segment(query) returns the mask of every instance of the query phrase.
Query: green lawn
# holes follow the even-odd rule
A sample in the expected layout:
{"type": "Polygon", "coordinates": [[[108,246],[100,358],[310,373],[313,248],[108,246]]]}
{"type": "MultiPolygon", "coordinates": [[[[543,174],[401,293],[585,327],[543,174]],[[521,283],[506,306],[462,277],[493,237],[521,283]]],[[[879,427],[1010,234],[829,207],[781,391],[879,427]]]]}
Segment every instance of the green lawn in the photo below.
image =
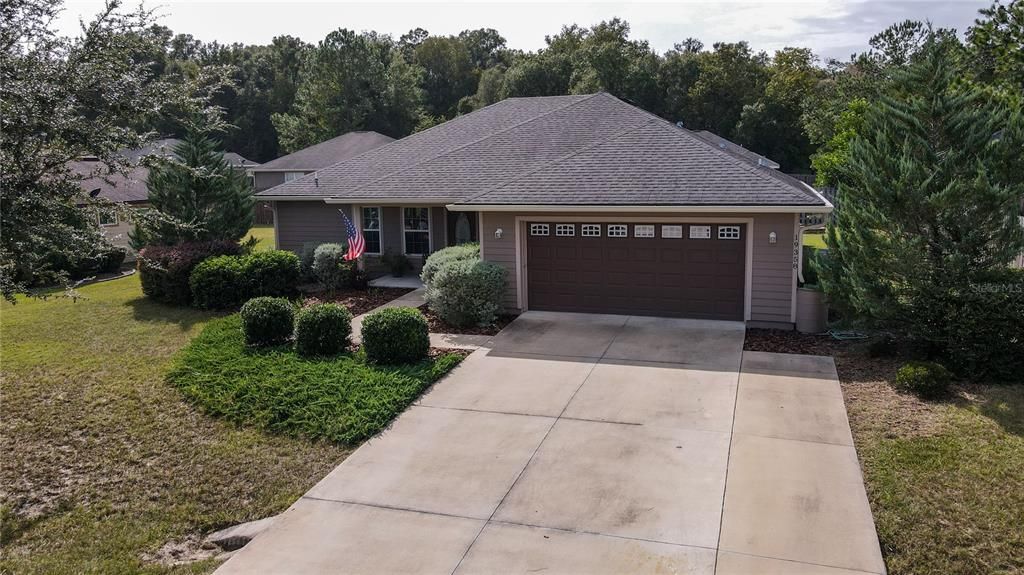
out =
{"type": "Polygon", "coordinates": [[[236,314],[211,321],[199,336],[188,345],[176,362],[168,379],[183,390],[184,395],[211,414],[239,423],[272,431],[347,444],[355,444],[374,435],[386,426],[427,387],[456,365],[463,356],[449,354],[408,366],[377,366],[368,364],[363,353],[341,355],[335,358],[311,359],[300,357],[288,346],[260,349],[247,348],[242,334],[240,317],[236,314]]]}
{"type": "Polygon", "coordinates": [[[246,236],[246,239],[251,236],[256,238],[258,241],[254,249],[257,250],[270,250],[275,249],[274,225],[255,225],[246,236]]]}
{"type": "Polygon", "coordinates": [[[890,575],[1007,574],[1024,572],[1024,404],[1024,386],[990,386],[965,383],[949,401],[926,402],[909,395],[896,393],[882,378],[861,375],[856,371],[844,369],[840,360],[840,370],[850,421],[886,563],[890,575]]]}
{"type": "Polygon", "coordinates": [[[174,356],[213,316],[208,313],[156,304],[142,298],[137,276],[79,288],[84,299],[19,300],[18,304],[0,303],[3,375],[0,387],[3,414],[0,420],[1,485],[0,573],[127,573],[210,572],[216,565],[211,560],[175,567],[147,560],[168,542],[181,543],[186,552],[196,551],[195,538],[214,529],[280,512],[350,453],[348,447],[269,434],[207,416],[184,401],[181,393],[163,379],[174,356]]]}
{"type": "Polygon", "coordinates": [[[803,245],[821,249],[826,249],[826,245],[823,233],[817,233],[805,232],[803,235],[803,245]]]}

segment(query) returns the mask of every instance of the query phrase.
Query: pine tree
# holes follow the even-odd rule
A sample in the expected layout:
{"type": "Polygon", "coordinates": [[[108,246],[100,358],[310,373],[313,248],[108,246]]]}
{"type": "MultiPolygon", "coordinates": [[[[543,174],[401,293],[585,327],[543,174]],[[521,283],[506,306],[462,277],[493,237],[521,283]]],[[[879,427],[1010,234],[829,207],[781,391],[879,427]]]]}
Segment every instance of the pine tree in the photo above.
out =
{"type": "MultiPolygon", "coordinates": [[[[970,287],[990,283],[993,277],[1004,277],[1008,263],[1024,250],[1024,232],[1018,218],[1020,202],[1024,196],[1024,118],[1012,99],[959,81],[948,42],[934,37],[914,62],[895,77],[887,96],[869,107],[857,135],[850,144],[849,161],[842,171],[837,221],[828,231],[829,258],[821,262],[821,280],[831,302],[850,316],[933,344],[933,349],[949,351],[949,342],[963,337],[964,322],[952,316],[980,312],[971,305],[982,300],[970,287]]],[[[1022,318],[1009,317],[1012,326],[1020,326],[1022,318]]],[[[1003,309],[1003,318],[1020,310],[1003,309]]],[[[1020,287],[1015,285],[1006,288],[1008,294],[1020,287]]],[[[1003,334],[1008,339],[1021,334],[1003,334]]]]}
{"type": "Polygon", "coordinates": [[[157,158],[151,168],[147,183],[151,208],[157,212],[154,217],[142,219],[131,235],[133,245],[138,248],[148,245],[171,245],[185,241],[238,240],[252,227],[254,200],[251,187],[244,173],[230,166],[207,130],[197,125],[190,125],[182,142],[174,147],[172,156],[157,158]]]}

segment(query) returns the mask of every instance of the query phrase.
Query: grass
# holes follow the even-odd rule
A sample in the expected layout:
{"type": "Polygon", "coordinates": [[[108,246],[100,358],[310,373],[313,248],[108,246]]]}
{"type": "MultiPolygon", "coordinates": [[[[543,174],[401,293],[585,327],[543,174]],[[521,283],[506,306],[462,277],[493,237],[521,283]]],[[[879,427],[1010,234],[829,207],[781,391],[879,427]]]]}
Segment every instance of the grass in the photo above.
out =
{"type": "Polygon", "coordinates": [[[351,449],[334,443],[270,434],[209,416],[182,399],[182,393],[164,380],[176,354],[210,322],[219,319],[215,314],[153,303],[142,296],[137,276],[78,288],[83,299],[19,299],[18,304],[0,303],[0,334],[2,359],[0,437],[0,573],[208,573],[220,562],[198,546],[201,536],[218,528],[279,513],[346,457],[351,449]]]}
{"type": "Polygon", "coordinates": [[[258,240],[254,250],[274,250],[276,245],[273,225],[257,225],[250,229],[245,238],[254,237],[258,240]]]}
{"type": "Polygon", "coordinates": [[[803,235],[803,245],[813,247],[819,249],[826,249],[825,237],[825,233],[819,233],[805,232],[803,235]]]}
{"type": "Polygon", "coordinates": [[[1024,573],[1024,437],[1024,386],[995,386],[963,382],[952,397],[939,401],[924,401],[912,395],[894,391],[890,384],[901,360],[868,359],[854,354],[836,357],[848,412],[888,572],[892,575],[1024,573]]]}
{"type": "Polygon", "coordinates": [[[210,322],[199,336],[185,348],[168,379],[180,388],[185,396],[211,414],[238,423],[274,432],[325,440],[346,444],[355,444],[372,436],[385,427],[427,387],[461,361],[461,355],[448,354],[410,366],[377,366],[368,364],[363,353],[342,355],[335,358],[309,359],[299,356],[288,346],[259,350],[247,348],[241,330],[241,320],[237,314],[210,322]]]}

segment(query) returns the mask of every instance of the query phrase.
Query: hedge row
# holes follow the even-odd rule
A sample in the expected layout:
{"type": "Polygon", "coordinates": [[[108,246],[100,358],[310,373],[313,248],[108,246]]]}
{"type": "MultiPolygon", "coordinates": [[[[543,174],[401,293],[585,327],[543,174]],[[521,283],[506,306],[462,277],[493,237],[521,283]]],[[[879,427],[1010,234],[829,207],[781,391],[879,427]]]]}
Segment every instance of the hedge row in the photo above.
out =
{"type": "Polygon", "coordinates": [[[273,250],[257,252],[243,256],[222,256],[210,258],[199,263],[192,272],[189,281],[195,307],[207,309],[225,309],[237,307],[242,302],[253,297],[268,296],[294,296],[299,280],[299,258],[293,252],[273,250]]]}

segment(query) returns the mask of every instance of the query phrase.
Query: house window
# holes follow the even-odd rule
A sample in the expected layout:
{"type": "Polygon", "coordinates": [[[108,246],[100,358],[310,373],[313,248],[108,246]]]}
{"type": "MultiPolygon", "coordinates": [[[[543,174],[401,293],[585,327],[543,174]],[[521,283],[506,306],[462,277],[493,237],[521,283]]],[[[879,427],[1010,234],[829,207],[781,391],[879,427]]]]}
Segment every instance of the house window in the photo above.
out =
{"type": "Polygon", "coordinates": [[[575,224],[556,224],[556,236],[575,236],[575,224]]]}
{"type": "Polygon", "coordinates": [[[607,237],[628,237],[628,226],[624,224],[609,224],[607,227],[607,237]]]}
{"type": "Polygon", "coordinates": [[[689,239],[710,239],[711,235],[711,226],[700,226],[691,225],[689,228],[689,239]]]}
{"type": "Polygon", "coordinates": [[[405,207],[403,211],[404,253],[408,255],[428,255],[430,250],[430,234],[429,230],[430,224],[429,207],[405,207]]]}
{"type": "Polygon", "coordinates": [[[601,224],[582,224],[581,229],[581,235],[585,237],[601,237],[601,224]]]}
{"type": "Polygon", "coordinates": [[[116,226],[119,222],[116,211],[109,209],[99,209],[97,214],[99,226],[116,226]]]}
{"type": "Polygon", "coordinates": [[[718,226],[718,239],[740,239],[740,226],[718,226]]]}
{"type": "Polygon", "coordinates": [[[539,224],[535,223],[530,225],[530,236],[545,236],[549,235],[549,224],[539,224]]]}
{"type": "Polygon", "coordinates": [[[639,238],[651,238],[655,237],[655,225],[634,225],[634,237],[639,238]]]}
{"type": "Polygon", "coordinates": [[[297,171],[295,172],[285,172],[284,177],[284,182],[289,182],[293,180],[298,179],[305,175],[305,172],[297,171]]]}
{"type": "Polygon", "coordinates": [[[661,230],[661,238],[682,238],[682,225],[662,225],[661,230]]]}
{"type": "Polygon", "coordinates": [[[371,254],[381,254],[381,209],[378,207],[363,207],[361,224],[362,226],[362,232],[365,242],[365,252],[371,254]]]}

